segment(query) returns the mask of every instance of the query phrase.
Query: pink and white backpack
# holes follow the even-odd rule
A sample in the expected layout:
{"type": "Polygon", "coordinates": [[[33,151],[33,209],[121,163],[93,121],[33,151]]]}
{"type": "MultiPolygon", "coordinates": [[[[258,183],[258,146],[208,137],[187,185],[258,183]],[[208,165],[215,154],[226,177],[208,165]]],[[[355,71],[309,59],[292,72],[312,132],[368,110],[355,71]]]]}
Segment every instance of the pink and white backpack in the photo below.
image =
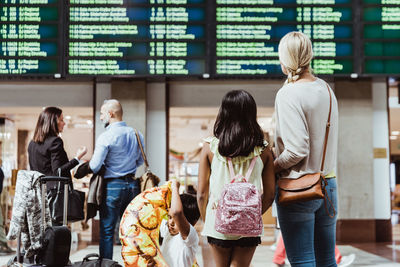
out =
{"type": "Polygon", "coordinates": [[[262,211],[261,196],[255,185],[247,182],[250,176],[256,163],[257,157],[254,157],[247,172],[245,177],[241,174],[234,175],[234,172],[231,158],[228,158],[228,162],[231,179],[230,183],[224,185],[217,207],[215,221],[215,230],[223,234],[245,236],[258,236],[262,234],[263,227],[261,209],[262,211]]]}

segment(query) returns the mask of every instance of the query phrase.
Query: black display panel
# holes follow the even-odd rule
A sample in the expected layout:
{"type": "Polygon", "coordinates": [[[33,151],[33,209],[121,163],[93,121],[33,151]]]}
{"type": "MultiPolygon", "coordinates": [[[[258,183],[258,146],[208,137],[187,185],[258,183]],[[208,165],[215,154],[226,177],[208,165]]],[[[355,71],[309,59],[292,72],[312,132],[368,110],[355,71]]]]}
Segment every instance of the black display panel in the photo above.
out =
{"type": "Polygon", "coordinates": [[[278,55],[278,48],[279,40],[287,33],[293,31],[301,31],[308,35],[313,41],[314,53],[315,58],[311,64],[316,74],[349,74],[354,72],[353,12],[351,0],[228,0],[216,0],[216,14],[215,18],[216,32],[216,43],[214,67],[215,75],[219,76],[240,75],[282,75],[278,55]]]}
{"type": "Polygon", "coordinates": [[[311,37],[314,49],[313,69],[316,74],[347,76],[353,73],[364,75],[398,75],[400,68],[400,0],[188,0],[0,0],[0,76],[22,76],[93,77],[97,76],[150,77],[182,77],[241,78],[261,78],[282,76],[278,55],[279,40],[289,31],[301,31],[311,37]]]}
{"type": "Polygon", "coordinates": [[[60,74],[62,70],[61,62],[60,43],[62,36],[60,29],[61,21],[60,6],[61,0],[0,0],[0,75],[51,75],[60,74]]]}
{"type": "Polygon", "coordinates": [[[165,75],[201,75],[207,71],[206,23],[207,19],[206,8],[206,0],[110,0],[106,1],[78,0],[69,0],[68,11],[67,38],[67,75],[126,75],[130,76],[165,75]]]}
{"type": "Polygon", "coordinates": [[[400,0],[363,0],[362,13],[363,22],[362,31],[363,37],[362,41],[363,57],[364,55],[363,66],[363,73],[370,74],[391,74],[398,75],[400,72],[400,0]]]}

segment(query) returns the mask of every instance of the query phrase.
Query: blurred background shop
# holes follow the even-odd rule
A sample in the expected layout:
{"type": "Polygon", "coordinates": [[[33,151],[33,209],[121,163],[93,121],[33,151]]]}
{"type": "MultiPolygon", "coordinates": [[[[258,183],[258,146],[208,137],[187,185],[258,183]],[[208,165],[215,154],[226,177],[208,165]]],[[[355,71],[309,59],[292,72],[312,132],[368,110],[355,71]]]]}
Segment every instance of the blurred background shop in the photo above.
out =
{"type": "MultiPolygon", "coordinates": [[[[89,161],[96,136],[104,130],[99,120],[99,111],[104,99],[115,98],[120,100],[124,108],[124,118],[128,124],[142,131],[146,138],[146,148],[152,170],[163,179],[179,178],[187,191],[189,185],[197,186],[198,156],[204,138],[211,134],[222,96],[231,89],[245,89],[251,92],[258,105],[258,120],[264,131],[266,139],[273,140],[273,119],[275,94],[282,85],[281,79],[265,80],[213,80],[152,82],[144,80],[112,80],[105,82],[67,82],[63,81],[43,82],[36,81],[26,82],[10,82],[4,81],[0,83],[1,147],[2,166],[7,178],[6,183],[9,187],[8,194],[13,195],[12,169],[28,169],[26,148],[32,135],[38,115],[44,106],[54,105],[62,108],[67,124],[62,135],[67,153],[71,158],[79,145],[87,145],[89,152],[84,158],[89,161]]],[[[393,78],[366,78],[362,79],[333,79],[328,81],[335,91],[339,102],[340,126],[338,169],[339,193],[340,200],[339,205],[338,241],[392,241],[392,218],[397,223],[397,216],[392,217],[392,212],[396,214],[399,204],[398,182],[399,136],[400,124],[396,113],[399,109],[398,94],[398,81],[393,78]],[[367,204],[370,209],[363,208],[367,204]],[[389,158],[392,163],[389,168],[389,158]]],[[[96,228],[90,229],[84,235],[87,240],[96,241],[96,228]]],[[[75,180],[77,187],[86,190],[88,183],[87,179],[75,180]]],[[[275,220],[269,212],[265,217],[265,223],[274,228],[275,220]]],[[[3,195],[3,205],[9,212],[12,198],[3,195]]],[[[77,232],[84,229],[77,225],[77,232]]]]}

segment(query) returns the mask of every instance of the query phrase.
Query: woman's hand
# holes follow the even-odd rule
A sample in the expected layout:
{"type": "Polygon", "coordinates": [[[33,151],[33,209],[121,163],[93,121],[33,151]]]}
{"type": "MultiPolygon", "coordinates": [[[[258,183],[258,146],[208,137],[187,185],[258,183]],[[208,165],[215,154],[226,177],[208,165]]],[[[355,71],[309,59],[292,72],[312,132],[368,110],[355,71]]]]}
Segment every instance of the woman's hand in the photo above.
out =
{"type": "Polygon", "coordinates": [[[76,157],[76,159],[77,157],[79,161],[87,152],[87,148],[86,146],[82,146],[77,150],[76,157]]]}

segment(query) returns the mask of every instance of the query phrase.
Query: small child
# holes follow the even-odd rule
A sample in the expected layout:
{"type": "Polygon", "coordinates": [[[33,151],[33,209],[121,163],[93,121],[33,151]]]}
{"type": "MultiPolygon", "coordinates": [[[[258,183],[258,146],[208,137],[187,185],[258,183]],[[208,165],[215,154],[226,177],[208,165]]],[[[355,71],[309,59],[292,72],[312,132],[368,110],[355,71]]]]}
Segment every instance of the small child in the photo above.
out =
{"type": "Polygon", "coordinates": [[[171,189],[172,189],[171,204],[170,210],[168,216],[168,220],[163,220],[160,229],[160,234],[163,239],[161,247],[161,253],[169,267],[191,267],[195,261],[196,252],[199,246],[199,238],[194,227],[200,216],[196,198],[195,196],[188,194],[179,195],[179,188],[180,184],[176,180],[172,180],[171,189]]]}

